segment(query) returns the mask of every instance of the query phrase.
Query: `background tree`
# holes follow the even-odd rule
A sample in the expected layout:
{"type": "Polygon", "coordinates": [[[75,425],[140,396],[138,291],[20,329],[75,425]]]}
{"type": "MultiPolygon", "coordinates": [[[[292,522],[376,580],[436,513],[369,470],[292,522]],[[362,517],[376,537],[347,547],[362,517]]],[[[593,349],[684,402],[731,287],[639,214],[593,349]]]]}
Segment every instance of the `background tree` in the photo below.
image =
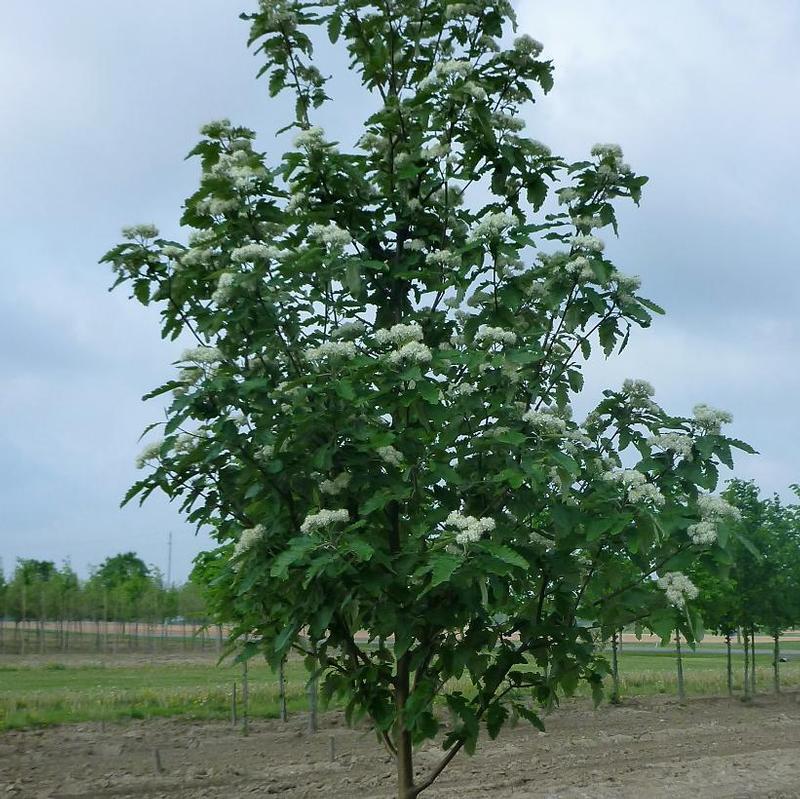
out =
{"type": "Polygon", "coordinates": [[[161,305],[164,337],[193,336],[199,346],[180,356],[178,375],[150,396],[173,394],[162,439],[149,445],[138,460],[148,471],[127,496],[144,498],[157,489],[181,501],[190,521],[212,528],[220,547],[204,561],[214,580],[215,613],[233,622],[232,639],[253,638],[247,654],[262,650],[276,667],[293,648],[323,677],[324,694],[344,697],[349,720],[368,714],[397,765],[398,796],[409,799],[427,788],[460,750],[474,751],[482,724],[493,738],[511,715],[541,724],[532,703],[552,704],[584,679],[599,691],[605,665],[596,658],[592,633],[620,606],[683,605],[691,585],[683,575],[700,549],[713,545],[729,520],[728,505],[712,495],[720,462],[730,464],[733,441],[720,433],[728,414],[698,405],[693,418],[672,417],[655,404],[649,384],[632,380],[605,395],[585,423],[573,421],[569,401],[583,386],[581,362],[599,348],[607,357],[625,345],[634,326],[647,327],[657,306],[639,294],[639,280],[618,270],[604,254],[599,229],[617,230],[615,201],[639,198],[645,179],[633,173],[616,145],[598,145],[587,160],[569,163],[523,133],[522,107],[552,86],[552,68],[537,41],[523,35],[510,46],[501,37],[514,12],[506,0],[462,4],[400,0],[377,7],[362,0],[315,2],[265,2],[247,17],[272,95],[287,89],[296,95],[295,145],[273,166],[254,147],[254,132],[224,121],[207,125],[194,151],[202,166],[201,188],[187,201],[182,223],[192,228],[188,246],[160,238],[152,224],[128,228],[123,242],[104,257],[141,303],[161,305]],[[310,118],[326,98],[326,81],[313,63],[312,33],[321,26],[347,50],[373,112],[355,149],[342,152],[310,118]],[[439,734],[438,697],[456,720],[444,732],[442,761],[417,781],[412,746],[439,734]],[[636,567],[630,581],[620,584],[613,575],[622,564],[636,567]],[[462,675],[473,683],[470,693],[453,687],[462,675]],[[308,650],[302,630],[318,645],[308,650]]]}

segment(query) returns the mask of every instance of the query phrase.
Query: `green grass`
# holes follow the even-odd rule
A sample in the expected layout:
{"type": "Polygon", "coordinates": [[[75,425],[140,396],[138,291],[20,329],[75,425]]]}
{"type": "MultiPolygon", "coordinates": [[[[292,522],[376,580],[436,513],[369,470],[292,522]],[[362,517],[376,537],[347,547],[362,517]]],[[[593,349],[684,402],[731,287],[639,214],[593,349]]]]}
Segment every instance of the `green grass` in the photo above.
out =
{"type": "MultiPolygon", "coordinates": [[[[191,719],[225,719],[230,717],[232,685],[235,680],[241,688],[241,666],[217,666],[214,660],[185,662],[180,660],[133,664],[121,660],[81,665],[53,656],[34,665],[17,665],[11,657],[0,668],[0,730],[88,721],[180,717],[191,719]]],[[[677,680],[674,654],[667,651],[641,652],[632,644],[624,644],[619,663],[622,697],[675,693],[677,680]]],[[[685,689],[689,695],[723,695],[727,692],[724,652],[717,647],[703,644],[697,652],[687,651],[684,656],[685,689]]],[[[262,662],[251,661],[249,673],[250,698],[249,711],[252,718],[276,718],[279,712],[278,677],[262,662]]],[[[287,667],[287,697],[290,713],[307,709],[305,690],[306,673],[301,661],[291,661],[287,667]]],[[[772,691],[771,655],[756,656],[758,690],[765,692],[772,691]]],[[[800,661],[799,657],[781,665],[782,686],[788,689],[800,688],[800,661]]],[[[734,655],[734,677],[737,690],[741,690],[743,655],[734,655]]],[[[461,680],[458,687],[469,690],[466,680],[461,680]]],[[[582,687],[578,695],[587,695],[582,687]]]]}

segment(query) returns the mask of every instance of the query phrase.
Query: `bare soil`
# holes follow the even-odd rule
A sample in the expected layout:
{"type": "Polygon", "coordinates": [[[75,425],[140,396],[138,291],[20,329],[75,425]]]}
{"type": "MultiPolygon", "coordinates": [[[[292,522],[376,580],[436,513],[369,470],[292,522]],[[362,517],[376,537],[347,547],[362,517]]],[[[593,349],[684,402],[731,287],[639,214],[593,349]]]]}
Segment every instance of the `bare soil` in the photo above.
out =
{"type": "MultiPolygon", "coordinates": [[[[793,694],[778,698],[763,696],[748,704],[735,699],[695,699],[682,704],[663,698],[633,700],[595,710],[580,700],[567,704],[547,719],[547,734],[522,724],[504,731],[494,743],[482,738],[475,758],[459,755],[425,797],[431,799],[507,799],[511,797],[558,797],[602,799],[679,799],[683,797],[760,797],[771,799],[800,798],[800,696],[793,694]]],[[[247,739],[228,724],[163,720],[114,725],[87,724],[0,734],[0,797],[47,799],[123,797],[142,799],[190,799],[279,795],[285,799],[324,797],[375,799],[393,797],[393,766],[368,729],[348,729],[338,713],[324,716],[319,733],[308,735],[305,717],[299,715],[288,722],[255,722],[247,739]]],[[[418,755],[419,772],[427,771],[442,754],[432,745],[418,755]]]]}

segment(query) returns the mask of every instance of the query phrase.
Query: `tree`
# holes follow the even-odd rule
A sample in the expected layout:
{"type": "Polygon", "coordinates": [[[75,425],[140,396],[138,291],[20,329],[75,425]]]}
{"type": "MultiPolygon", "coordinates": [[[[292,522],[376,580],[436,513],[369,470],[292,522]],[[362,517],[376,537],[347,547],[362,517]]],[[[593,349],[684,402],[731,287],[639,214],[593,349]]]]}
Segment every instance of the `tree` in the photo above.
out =
{"type": "Polygon", "coordinates": [[[140,303],[160,305],[165,338],[193,336],[198,345],[180,356],[178,374],[149,396],[172,395],[163,432],[138,458],[149,469],[126,497],[143,500],[157,489],[180,501],[189,520],[212,529],[220,546],[205,557],[203,573],[214,574],[215,613],[232,622],[232,639],[250,638],[246,656],[262,650],[276,667],[291,649],[302,651],[327,696],[343,697],[349,720],[367,714],[396,762],[399,797],[410,799],[428,787],[462,748],[473,753],[482,724],[493,738],[512,715],[541,724],[532,701],[551,704],[587,679],[598,694],[606,665],[594,653],[592,630],[660,603],[671,625],[674,605],[685,608],[686,570],[701,549],[714,548],[728,521],[714,490],[719,462],[730,464],[733,441],[719,432],[728,414],[698,405],[693,418],[671,417],[653,402],[651,386],[635,379],[606,394],[584,423],[572,420],[569,402],[583,387],[581,364],[598,347],[608,358],[660,308],[639,294],[639,280],[619,271],[604,254],[597,230],[617,230],[616,200],[638,200],[646,179],[630,170],[616,145],[598,145],[587,160],[571,164],[522,133],[521,108],[552,86],[552,66],[527,35],[505,48],[499,38],[514,16],[509,2],[397,1],[377,7],[363,0],[315,2],[265,2],[247,18],[272,93],[296,93],[295,144],[274,167],[255,149],[254,132],[226,121],[208,124],[193,152],[203,167],[199,190],[187,201],[182,223],[192,229],[188,246],[161,238],[153,225],[134,226],[104,258],[140,303]],[[314,64],[311,34],[324,24],[333,43],[342,41],[373,107],[356,149],[341,151],[310,118],[327,97],[326,81],[314,64]],[[435,702],[444,701],[455,720],[443,735],[444,756],[431,773],[416,779],[412,747],[440,732],[435,702]],[[636,566],[632,580],[619,582],[617,566],[636,566]],[[475,689],[465,693],[452,686],[466,674],[475,689]]]}

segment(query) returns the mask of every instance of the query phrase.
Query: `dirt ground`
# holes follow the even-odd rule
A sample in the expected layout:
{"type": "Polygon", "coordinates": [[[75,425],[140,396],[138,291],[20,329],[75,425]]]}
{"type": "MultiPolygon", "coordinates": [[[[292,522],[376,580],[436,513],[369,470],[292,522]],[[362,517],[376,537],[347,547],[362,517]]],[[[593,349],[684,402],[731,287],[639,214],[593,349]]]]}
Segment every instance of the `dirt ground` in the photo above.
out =
{"type": "MultiPolygon", "coordinates": [[[[459,755],[426,796],[432,799],[500,799],[532,797],[651,799],[690,797],[760,797],[771,799],[800,797],[800,695],[764,696],[749,704],[727,699],[695,699],[682,704],[662,698],[630,700],[618,707],[605,706],[596,711],[583,702],[570,703],[549,717],[545,735],[524,724],[506,731],[493,743],[484,738],[475,758],[459,755]]],[[[383,799],[393,796],[393,768],[370,731],[348,729],[338,714],[324,716],[320,732],[309,737],[302,715],[287,722],[255,722],[247,739],[226,724],[162,720],[116,725],[87,724],[0,734],[0,797],[47,799],[123,797],[142,799],[190,799],[279,795],[285,799],[316,797],[383,799]]],[[[437,748],[429,747],[417,757],[422,772],[441,756],[437,748]]]]}

